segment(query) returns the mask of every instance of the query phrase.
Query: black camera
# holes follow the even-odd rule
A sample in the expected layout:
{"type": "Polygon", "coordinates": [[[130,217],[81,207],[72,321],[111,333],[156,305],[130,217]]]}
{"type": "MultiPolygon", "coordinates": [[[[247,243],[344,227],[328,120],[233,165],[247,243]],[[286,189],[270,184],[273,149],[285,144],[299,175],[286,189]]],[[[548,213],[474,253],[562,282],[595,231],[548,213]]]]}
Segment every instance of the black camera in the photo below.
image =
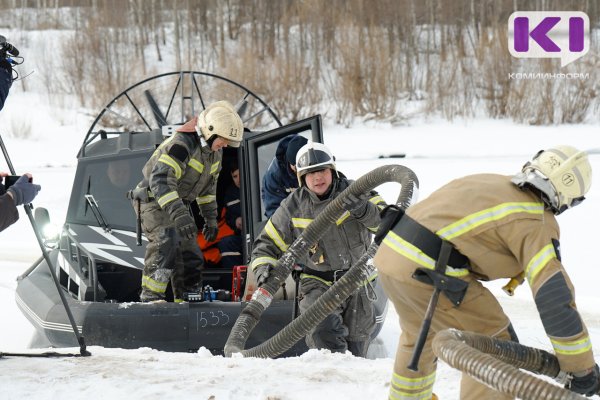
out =
{"type": "Polygon", "coordinates": [[[7,57],[7,53],[11,56],[15,56],[15,57],[19,55],[19,50],[11,44],[7,42],[5,37],[1,35],[0,36],[0,54],[2,58],[6,58],[7,57]]]}
{"type": "MultiPolygon", "coordinates": [[[[21,176],[15,175],[9,175],[5,177],[4,178],[4,189],[6,190],[16,182],[21,176]]],[[[31,178],[29,181],[31,182],[31,178]]]]}

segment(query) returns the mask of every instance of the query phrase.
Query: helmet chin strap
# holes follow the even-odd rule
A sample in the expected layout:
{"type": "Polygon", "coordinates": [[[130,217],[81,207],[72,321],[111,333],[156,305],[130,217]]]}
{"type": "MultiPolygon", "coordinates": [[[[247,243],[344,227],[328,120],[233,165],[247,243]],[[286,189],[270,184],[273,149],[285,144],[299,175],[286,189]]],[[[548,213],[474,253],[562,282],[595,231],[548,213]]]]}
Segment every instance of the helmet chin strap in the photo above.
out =
{"type": "Polygon", "coordinates": [[[218,135],[213,134],[209,139],[205,141],[208,146],[212,149],[212,145],[215,140],[216,140],[217,136],[218,135]]]}

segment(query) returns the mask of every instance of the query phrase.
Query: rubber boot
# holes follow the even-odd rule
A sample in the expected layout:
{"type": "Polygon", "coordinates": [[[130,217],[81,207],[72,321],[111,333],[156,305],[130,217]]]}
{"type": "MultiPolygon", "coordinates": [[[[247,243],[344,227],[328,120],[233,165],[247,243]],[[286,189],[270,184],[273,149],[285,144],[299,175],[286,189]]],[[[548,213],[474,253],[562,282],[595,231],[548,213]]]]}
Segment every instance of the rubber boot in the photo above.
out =
{"type": "Polygon", "coordinates": [[[347,341],[348,349],[354,356],[359,357],[365,358],[367,354],[367,352],[369,345],[369,341],[347,341]]]}

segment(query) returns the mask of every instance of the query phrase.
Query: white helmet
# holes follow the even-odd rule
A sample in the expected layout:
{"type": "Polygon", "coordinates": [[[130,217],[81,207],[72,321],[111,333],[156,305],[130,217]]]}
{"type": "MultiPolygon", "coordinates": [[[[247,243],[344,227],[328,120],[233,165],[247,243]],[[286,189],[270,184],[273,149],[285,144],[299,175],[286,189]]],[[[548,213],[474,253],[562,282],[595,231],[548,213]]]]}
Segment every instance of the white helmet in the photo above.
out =
{"type": "Polygon", "coordinates": [[[296,155],[296,171],[299,184],[302,187],[302,177],[308,173],[329,168],[337,172],[335,161],[335,159],[328,147],[321,143],[309,141],[306,145],[302,146],[298,151],[296,155]]]}
{"type": "Polygon", "coordinates": [[[196,128],[197,132],[201,134],[207,142],[215,136],[221,137],[229,141],[229,146],[234,147],[239,147],[243,137],[243,125],[242,120],[232,105],[226,101],[218,101],[211,104],[198,116],[196,128]]]}
{"type": "Polygon", "coordinates": [[[592,177],[592,170],[586,153],[571,146],[561,145],[537,153],[532,160],[524,165],[521,172],[513,177],[512,182],[522,187],[528,184],[540,190],[544,201],[556,215],[580,203],[585,199],[585,195],[590,189],[592,177]]]}

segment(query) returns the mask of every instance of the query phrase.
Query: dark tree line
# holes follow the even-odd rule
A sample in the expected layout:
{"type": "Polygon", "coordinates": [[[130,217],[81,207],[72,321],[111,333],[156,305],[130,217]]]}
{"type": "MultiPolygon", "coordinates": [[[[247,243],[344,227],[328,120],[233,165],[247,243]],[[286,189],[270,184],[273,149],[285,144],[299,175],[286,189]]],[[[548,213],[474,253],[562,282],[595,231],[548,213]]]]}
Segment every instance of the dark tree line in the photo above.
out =
{"type": "Polygon", "coordinates": [[[513,11],[573,10],[587,12],[595,37],[600,15],[600,2],[595,0],[142,0],[0,0],[5,25],[24,31],[53,29],[65,32],[64,39],[58,46],[62,57],[49,57],[48,71],[42,72],[49,93],[75,94],[83,106],[98,107],[126,87],[146,76],[181,69],[201,70],[227,76],[254,90],[276,108],[284,121],[296,120],[317,112],[333,117],[337,122],[348,123],[357,117],[400,122],[415,115],[440,115],[450,119],[480,115],[538,124],[581,122],[598,110],[598,46],[594,39],[589,54],[561,70],[559,60],[522,60],[511,57],[508,51],[507,20],[513,11]],[[585,79],[513,79],[515,73],[550,73],[554,72],[583,74],[585,79]]]}

